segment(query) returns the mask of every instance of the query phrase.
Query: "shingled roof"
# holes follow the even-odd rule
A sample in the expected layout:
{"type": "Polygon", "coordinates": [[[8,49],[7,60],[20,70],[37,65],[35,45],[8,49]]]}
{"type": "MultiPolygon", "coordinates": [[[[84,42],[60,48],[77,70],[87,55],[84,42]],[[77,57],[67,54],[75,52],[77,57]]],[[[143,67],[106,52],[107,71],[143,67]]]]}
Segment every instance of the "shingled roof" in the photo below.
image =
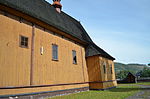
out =
{"type": "Polygon", "coordinates": [[[107,58],[114,60],[114,58],[108,54],[103,50],[100,48],[95,44],[94,43],[85,30],[80,23],[80,22],[63,12],[63,11],[60,13],[57,12],[54,7],[50,6],[52,5],[50,4],[44,0],[0,0],[0,4],[7,6],[24,13],[33,17],[40,20],[41,21],[51,26],[55,27],[60,30],[72,36],[81,40],[82,41],[87,43],[88,45],[88,47],[86,49],[86,57],[91,56],[97,55],[101,55],[107,58]]]}

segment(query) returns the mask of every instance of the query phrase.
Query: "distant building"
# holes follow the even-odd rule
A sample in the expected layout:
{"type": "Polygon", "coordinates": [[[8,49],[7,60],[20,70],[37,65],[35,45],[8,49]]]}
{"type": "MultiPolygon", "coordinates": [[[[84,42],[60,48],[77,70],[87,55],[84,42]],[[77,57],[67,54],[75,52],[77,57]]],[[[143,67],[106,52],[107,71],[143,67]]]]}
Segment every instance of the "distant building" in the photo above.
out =
{"type": "Polygon", "coordinates": [[[135,74],[135,75],[137,78],[137,80],[140,79],[142,72],[143,71],[140,71],[135,74]]]}
{"type": "Polygon", "coordinates": [[[118,83],[137,83],[137,77],[133,74],[130,72],[129,72],[125,79],[121,80],[118,80],[118,83]]]}
{"type": "Polygon", "coordinates": [[[52,5],[44,0],[0,0],[0,97],[5,97],[23,95],[32,95],[37,94],[56,93],[51,95],[61,94],[69,92],[81,91],[91,89],[104,89],[111,88],[117,86],[116,79],[115,80],[114,61],[113,63],[114,58],[107,53],[95,44],[91,39],[81,24],[76,20],[62,11],[61,10],[62,5],[60,4],[60,0],[53,0],[54,2],[52,5]]]}

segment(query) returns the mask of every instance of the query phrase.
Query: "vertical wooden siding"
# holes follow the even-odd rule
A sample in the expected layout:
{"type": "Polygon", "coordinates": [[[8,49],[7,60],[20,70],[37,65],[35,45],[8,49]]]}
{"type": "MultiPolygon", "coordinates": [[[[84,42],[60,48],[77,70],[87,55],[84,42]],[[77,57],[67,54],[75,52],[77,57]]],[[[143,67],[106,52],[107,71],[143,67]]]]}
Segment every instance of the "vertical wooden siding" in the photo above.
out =
{"type": "Polygon", "coordinates": [[[113,61],[106,58],[100,57],[99,56],[100,66],[101,73],[102,75],[102,80],[101,78],[102,81],[115,80],[115,75],[114,66],[114,62],[113,61]],[[104,73],[103,63],[105,62],[106,64],[106,73],[104,73]],[[111,71],[110,66],[112,66],[112,74],[111,71]]]}
{"type": "MultiPolygon", "coordinates": [[[[33,70],[33,85],[47,85],[56,84],[75,83],[88,82],[88,77],[86,64],[85,57],[85,51],[84,47],[81,46],[70,41],[52,34],[47,31],[44,31],[44,29],[40,29],[40,27],[36,26],[35,31],[34,57],[33,63],[34,61],[33,70]],[[58,61],[52,61],[52,44],[57,44],[58,46],[58,61]],[[77,54],[77,65],[73,64],[72,55],[72,50],[76,50],[77,54]],[[41,55],[40,50],[41,47],[43,47],[44,51],[43,55],[41,55]]],[[[0,12],[0,21],[1,19],[0,26],[0,87],[30,86],[31,62],[31,47],[32,29],[32,25],[28,23],[24,22],[19,22],[19,18],[12,16],[8,14],[8,16],[4,16],[4,12],[0,12]],[[19,47],[19,36],[21,35],[25,36],[29,38],[29,48],[23,48],[19,47]]],[[[70,85],[55,87],[36,88],[8,89],[0,89],[0,95],[16,94],[23,93],[35,92],[46,91],[61,90],[73,88],[87,87],[89,85],[87,84],[82,84],[78,85],[70,85]]]]}
{"type": "Polygon", "coordinates": [[[17,86],[29,85],[30,79],[30,60],[31,52],[30,54],[31,42],[31,34],[32,28],[31,26],[26,24],[22,24],[18,21],[14,20],[17,17],[15,17],[10,18],[5,16],[1,14],[0,15],[0,87],[17,86]],[[19,47],[19,35],[23,35],[24,36],[29,37],[29,48],[23,48],[19,47]],[[11,18],[15,18],[13,19],[11,18]]]}
{"type": "Polygon", "coordinates": [[[87,60],[87,64],[88,70],[89,80],[90,82],[101,81],[102,77],[101,68],[100,70],[100,65],[99,56],[91,56],[93,57],[88,57],[87,60]]]}
{"type": "Polygon", "coordinates": [[[87,60],[88,72],[89,76],[90,86],[91,89],[103,89],[115,86],[117,86],[116,81],[112,81],[115,80],[115,76],[114,65],[113,61],[103,57],[97,56],[91,56],[93,57],[88,57],[87,60]],[[106,64],[106,73],[104,73],[103,63],[105,62],[106,64]],[[113,71],[111,75],[110,66],[110,65],[112,65],[112,69],[113,71]]]}
{"type": "Polygon", "coordinates": [[[76,44],[65,39],[52,34],[42,30],[43,29],[36,28],[35,31],[35,47],[34,68],[33,66],[34,73],[33,77],[34,85],[39,85],[52,84],[56,84],[71,83],[84,82],[84,80],[85,78],[87,82],[88,81],[87,76],[85,57],[85,52],[83,47],[76,44]],[[54,44],[58,45],[58,61],[53,61],[52,58],[52,44],[54,44]],[[75,64],[73,64],[72,54],[72,50],[75,50],[77,53],[77,65],[75,64]],[[41,47],[43,47],[44,51],[43,55],[41,55],[40,50],[41,47]],[[85,71],[84,74],[83,76],[83,71],[85,71]],[[83,66],[85,68],[82,68],[82,64],[83,66]]]}

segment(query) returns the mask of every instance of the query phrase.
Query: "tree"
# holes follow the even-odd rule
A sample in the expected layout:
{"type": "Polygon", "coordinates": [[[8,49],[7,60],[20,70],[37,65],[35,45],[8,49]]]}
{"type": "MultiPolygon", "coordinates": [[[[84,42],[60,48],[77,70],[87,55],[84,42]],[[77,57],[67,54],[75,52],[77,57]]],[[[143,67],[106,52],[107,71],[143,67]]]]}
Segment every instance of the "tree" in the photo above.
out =
{"type": "Polygon", "coordinates": [[[122,71],[121,71],[116,74],[116,78],[119,79],[123,80],[125,77],[126,79],[126,77],[130,71],[124,70],[122,71]]]}
{"type": "Polygon", "coordinates": [[[150,63],[147,65],[150,66],[150,63]]]}
{"type": "Polygon", "coordinates": [[[150,77],[150,68],[148,67],[144,67],[143,71],[142,72],[141,77],[150,77]]]}

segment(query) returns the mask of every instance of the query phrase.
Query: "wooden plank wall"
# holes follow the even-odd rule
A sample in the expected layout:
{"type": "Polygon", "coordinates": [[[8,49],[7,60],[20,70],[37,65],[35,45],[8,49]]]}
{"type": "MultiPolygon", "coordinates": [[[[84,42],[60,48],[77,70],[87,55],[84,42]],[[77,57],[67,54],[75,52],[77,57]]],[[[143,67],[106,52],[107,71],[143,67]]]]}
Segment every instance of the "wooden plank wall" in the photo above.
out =
{"type": "Polygon", "coordinates": [[[101,78],[102,80],[102,75],[100,65],[99,56],[91,56],[93,57],[88,57],[87,60],[88,73],[89,77],[89,82],[91,82],[90,85],[90,89],[102,89],[103,88],[103,84],[101,83],[92,83],[95,82],[102,81],[101,78]]]}
{"type": "Polygon", "coordinates": [[[100,70],[100,65],[99,56],[91,56],[93,57],[88,57],[87,60],[87,64],[88,70],[89,80],[90,82],[101,81],[102,77],[101,68],[100,70]]]}
{"type": "MultiPolygon", "coordinates": [[[[44,85],[74,83],[79,83],[88,82],[88,77],[86,64],[85,57],[85,48],[80,45],[79,45],[64,38],[54,35],[50,31],[46,31],[42,28],[36,25],[35,32],[34,56],[33,61],[33,84],[31,85],[44,85]],[[57,44],[58,46],[58,61],[52,61],[52,44],[57,44]],[[72,50],[76,50],[77,54],[77,65],[73,64],[72,55],[72,50]],[[41,47],[43,47],[44,51],[43,55],[41,55],[40,50],[41,47]]],[[[10,15],[4,16],[4,12],[0,12],[0,50],[0,87],[5,87],[26,86],[30,86],[31,68],[31,50],[32,26],[31,24],[26,22],[27,21],[21,22],[20,22],[19,18],[10,15]],[[19,35],[23,35],[24,36],[29,37],[29,48],[23,48],[19,47],[19,35]]],[[[59,90],[74,88],[87,87],[90,85],[86,84],[78,84],[76,85],[70,85],[55,87],[57,86],[51,87],[37,88],[33,88],[11,89],[0,89],[0,95],[15,94],[21,93],[36,92],[44,91],[59,90]]]]}
{"type": "Polygon", "coordinates": [[[116,80],[115,78],[114,63],[113,61],[103,57],[97,56],[91,56],[93,57],[88,57],[87,60],[88,72],[89,76],[90,86],[91,89],[103,89],[115,86],[117,86],[117,84],[115,80],[116,80]],[[106,73],[104,73],[103,63],[105,62],[106,64],[106,73]],[[113,71],[111,75],[111,71],[110,66],[112,66],[112,69],[113,71]]]}
{"type": "Polygon", "coordinates": [[[99,57],[100,61],[100,65],[102,77],[101,81],[110,81],[108,82],[103,83],[103,89],[105,89],[111,87],[117,86],[117,84],[115,76],[114,62],[113,61],[103,57],[99,57]],[[104,61],[106,64],[106,73],[104,73],[103,65],[104,61]],[[112,74],[111,72],[111,68],[110,68],[112,65],[112,74]]]}
{"type": "Polygon", "coordinates": [[[9,15],[11,18],[4,16],[1,11],[0,18],[0,87],[17,86],[26,86],[30,84],[30,58],[31,54],[30,50],[31,46],[31,37],[32,27],[29,25],[25,24],[21,24],[18,19],[18,18],[9,15]],[[23,35],[29,37],[29,48],[23,48],[19,47],[19,35],[23,35]],[[15,19],[12,19],[13,17],[15,19]],[[16,21],[17,20],[19,21],[16,21]]]}
{"type": "Polygon", "coordinates": [[[99,57],[100,63],[101,72],[102,76],[102,81],[113,80],[115,80],[115,75],[114,66],[114,62],[113,61],[103,57],[99,57]],[[106,73],[104,73],[104,70],[103,65],[105,61],[106,65],[106,73]],[[110,68],[112,65],[112,75],[111,73],[111,69],[110,68]]]}
{"type": "Polygon", "coordinates": [[[56,84],[70,83],[87,82],[88,80],[86,68],[85,55],[85,51],[83,47],[76,44],[67,40],[56,35],[53,35],[52,32],[43,30],[38,28],[36,28],[35,31],[35,52],[33,72],[34,72],[33,79],[34,82],[32,83],[35,85],[56,84]],[[58,45],[58,61],[53,61],[52,58],[52,44],[54,44],[58,45]],[[77,53],[77,64],[73,64],[72,54],[72,50],[75,50],[77,53]],[[43,51],[44,51],[43,55],[41,55],[40,50],[41,47],[43,47],[43,51]],[[84,66],[84,70],[83,68],[84,66]],[[84,73],[86,74],[83,74],[84,73]]]}

